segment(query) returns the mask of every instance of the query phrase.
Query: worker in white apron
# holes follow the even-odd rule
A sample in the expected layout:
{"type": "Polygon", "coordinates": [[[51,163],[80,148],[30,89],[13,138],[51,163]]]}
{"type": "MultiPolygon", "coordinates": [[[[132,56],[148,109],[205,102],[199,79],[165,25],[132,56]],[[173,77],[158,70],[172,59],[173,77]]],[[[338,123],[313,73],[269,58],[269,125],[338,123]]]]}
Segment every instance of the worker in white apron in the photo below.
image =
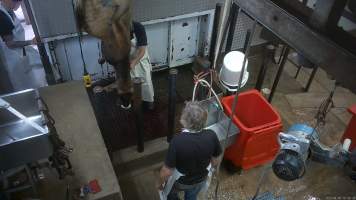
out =
{"type": "Polygon", "coordinates": [[[27,41],[25,39],[25,31],[21,24],[20,20],[18,19],[13,11],[17,9],[21,4],[22,0],[0,0],[0,13],[2,22],[1,22],[0,26],[5,25],[5,21],[11,29],[8,34],[1,33],[0,49],[3,63],[1,67],[3,67],[5,72],[0,75],[0,78],[8,78],[10,86],[13,91],[17,91],[32,88],[38,88],[47,85],[44,72],[39,53],[32,47],[30,45],[36,44],[35,40],[27,41]]]}
{"type": "Polygon", "coordinates": [[[131,35],[132,38],[131,43],[130,61],[131,73],[131,78],[142,78],[144,82],[142,85],[142,100],[149,110],[152,110],[154,105],[154,90],[151,77],[152,67],[149,57],[148,53],[147,42],[147,36],[143,25],[137,22],[133,22],[133,29],[131,35]]]}

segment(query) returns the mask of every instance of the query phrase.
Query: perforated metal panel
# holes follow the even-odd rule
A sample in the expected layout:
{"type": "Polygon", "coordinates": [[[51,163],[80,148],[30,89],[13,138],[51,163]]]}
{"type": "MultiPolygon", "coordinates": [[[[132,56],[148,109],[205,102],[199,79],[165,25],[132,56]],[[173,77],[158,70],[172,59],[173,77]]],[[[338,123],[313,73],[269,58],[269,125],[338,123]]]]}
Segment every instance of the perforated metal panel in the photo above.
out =
{"type": "MultiPolygon", "coordinates": [[[[239,19],[236,26],[234,38],[233,43],[232,49],[239,49],[243,48],[244,43],[247,31],[247,30],[252,28],[254,21],[251,19],[246,15],[242,13],[242,14],[239,15],[239,19]]],[[[255,30],[254,37],[252,41],[252,45],[256,45],[261,44],[265,42],[265,40],[261,39],[259,36],[262,29],[262,27],[258,25],[257,26],[255,30]]]]}
{"type": "Polygon", "coordinates": [[[138,21],[146,21],[150,20],[163,18],[186,14],[196,12],[203,11],[215,8],[216,3],[224,1],[222,0],[133,0],[134,6],[133,10],[134,14],[134,19],[138,21]]]}

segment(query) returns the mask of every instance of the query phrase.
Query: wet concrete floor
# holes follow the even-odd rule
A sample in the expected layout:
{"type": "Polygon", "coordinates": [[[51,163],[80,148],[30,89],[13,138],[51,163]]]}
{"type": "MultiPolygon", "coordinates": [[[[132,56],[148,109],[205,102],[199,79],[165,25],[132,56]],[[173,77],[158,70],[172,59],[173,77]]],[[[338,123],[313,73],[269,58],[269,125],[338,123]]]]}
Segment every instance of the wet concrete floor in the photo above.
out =
{"type": "MultiPolygon", "coordinates": [[[[312,126],[315,124],[314,118],[319,106],[327,96],[333,85],[333,81],[329,79],[325,72],[319,69],[310,89],[306,94],[303,90],[303,86],[307,83],[311,70],[303,68],[297,79],[293,79],[297,69],[292,63],[288,62],[284,71],[278,88],[272,103],[282,117],[285,131],[291,125],[297,123],[306,123],[312,126]]],[[[273,173],[271,169],[267,167],[266,176],[261,186],[261,193],[268,191],[278,196],[282,196],[286,199],[299,199],[303,200],[326,199],[356,199],[356,185],[345,173],[342,169],[337,169],[320,164],[311,162],[308,166],[306,174],[302,179],[292,182],[286,182],[278,179],[273,173]]],[[[119,157],[114,158],[114,163],[122,191],[125,199],[131,200],[140,199],[159,199],[155,187],[159,168],[162,164],[167,144],[164,144],[161,150],[155,149],[151,156],[144,156],[135,161],[131,161],[127,163],[120,162],[115,162],[119,157]]],[[[351,116],[347,111],[348,107],[356,103],[356,95],[343,88],[338,87],[334,99],[335,106],[326,117],[326,125],[319,130],[321,139],[324,143],[331,146],[336,144],[340,139],[348,123],[351,116]]],[[[256,191],[257,184],[262,172],[268,165],[241,172],[241,174],[231,174],[222,167],[219,174],[220,184],[218,195],[218,199],[229,199],[233,200],[242,199],[248,199],[252,198],[256,191]]],[[[261,56],[255,56],[250,58],[250,62],[249,69],[251,76],[245,89],[249,89],[254,87],[256,79],[262,60],[261,56]]],[[[277,65],[270,65],[268,71],[263,88],[271,88],[277,69],[277,65]]],[[[214,191],[216,183],[216,178],[213,178],[211,186],[206,196],[201,196],[200,199],[214,199],[214,191]]],[[[187,90],[191,92],[193,88],[179,88],[182,90],[187,90]]],[[[159,140],[159,144],[164,143],[164,140],[159,140]]],[[[151,151],[148,146],[147,151],[151,151]]]]}

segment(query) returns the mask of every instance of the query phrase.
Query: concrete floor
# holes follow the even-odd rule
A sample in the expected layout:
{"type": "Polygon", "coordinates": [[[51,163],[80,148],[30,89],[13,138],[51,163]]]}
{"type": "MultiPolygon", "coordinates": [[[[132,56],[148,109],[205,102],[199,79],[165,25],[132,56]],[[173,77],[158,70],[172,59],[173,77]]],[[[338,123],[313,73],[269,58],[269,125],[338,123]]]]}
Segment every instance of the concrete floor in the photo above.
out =
{"type": "MultiPolygon", "coordinates": [[[[269,191],[278,196],[283,196],[287,199],[303,199],[307,200],[322,199],[356,199],[356,185],[347,176],[342,170],[333,168],[316,163],[309,163],[307,171],[305,175],[302,179],[292,182],[285,182],[276,178],[271,169],[268,169],[266,177],[261,187],[261,192],[269,191]]],[[[272,103],[279,112],[282,117],[285,131],[291,124],[298,123],[306,123],[310,125],[314,124],[313,118],[320,104],[325,98],[332,87],[333,83],[321,69],[318,72],[309,92],[304,94],[302,85],[306,84],[310,71],[306,69],[302,70],[299,76],[296,80],[293,78],[296,71],[296,67],[288,61],[280,82],[279,86],[272,103]]],[[[160,139],[150,142],[146,147],[146,154],[141,156],[135,153],[135,148],[127,149],[116,153],[113,159],[114,166],[119,179],[119,183],[123,193],[124,199],[130,200],[149,199],[159,199],[155,187],[159,168],[162,164],[167,146],[167,144],[164,139],[160,139]],[[131,154],[134,159],[129,159],[131,154]],[[124,152],[126,156],[122,156],[124,152]]],[[[328,115],[326,121],[326,125],[319,130],[321,133],[321,140],[328,145],[333,145],[337,143],[341,137],[351,116],[347,113],[346,109],[351,105],[356,103],[356,95],[345,89],[338,87],[334,98],[335,106],[328,115]]],[[[249,199],[254,195],[259,178],[264,167],[259,167],[237,174],[230,174],[225,169],[221,169],[220,174],[220,183],[218,199],[249,199]]],[[[261,56],[255,56],[250,58],[250,64],[249,69],[251,76],[245,89],[253,88],[256,81],[256,77],[261,63],[261,56]]],[[[276,73],[277,67],[274,65],[270,65],[264,86],[266,88],[270,88],[276,73]]],[[[199,199],[213,199],[214,190],[216,183],[216,178],[213,178],[211,186],[208,192],[208,197],[202,197],[199,199]]]]}

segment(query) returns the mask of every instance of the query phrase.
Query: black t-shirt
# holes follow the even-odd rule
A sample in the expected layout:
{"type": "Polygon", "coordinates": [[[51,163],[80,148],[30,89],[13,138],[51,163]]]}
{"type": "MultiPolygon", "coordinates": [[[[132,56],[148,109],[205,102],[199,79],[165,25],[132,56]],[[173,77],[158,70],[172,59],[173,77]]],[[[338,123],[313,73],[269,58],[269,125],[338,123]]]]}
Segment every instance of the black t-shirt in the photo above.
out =
{"type": "MultiPolygon", "coordinates": [[[[1,10],[0,11],[0,35],[1,37],[9,35],[12,35],[12,32],[14,28],[14,26],[11,19],[10,19],[8,15],[1,10]]],[[[14,14],[15,13],[9,12],[10,16],[14,14]]]]}
{"type": "Polygon", "coordinates": [[[169,147],[167,157],[166,155],[165,165],[170,168],[176,168],[180,172],[186,175],[182,177],[177,181],[183,184],[190,185],[203,181],[206,177],[209,172],[205,169],[209,166],[212,157],[218,157],[222,152],[219,140],[214,132],[209,130],[204,130],[198,133],[191,133],[183,132],[172,139],[169,147]]]}
{"type": "Polygon", "coordinates": [[[137,47],[143,46],[147,46],[148,45],[146,32],[144,27],[141,23],[133,21],[133,30],[131,32],[131,39],[133,39],[133,33],[134,33],[137,39],[137,47]]]}

